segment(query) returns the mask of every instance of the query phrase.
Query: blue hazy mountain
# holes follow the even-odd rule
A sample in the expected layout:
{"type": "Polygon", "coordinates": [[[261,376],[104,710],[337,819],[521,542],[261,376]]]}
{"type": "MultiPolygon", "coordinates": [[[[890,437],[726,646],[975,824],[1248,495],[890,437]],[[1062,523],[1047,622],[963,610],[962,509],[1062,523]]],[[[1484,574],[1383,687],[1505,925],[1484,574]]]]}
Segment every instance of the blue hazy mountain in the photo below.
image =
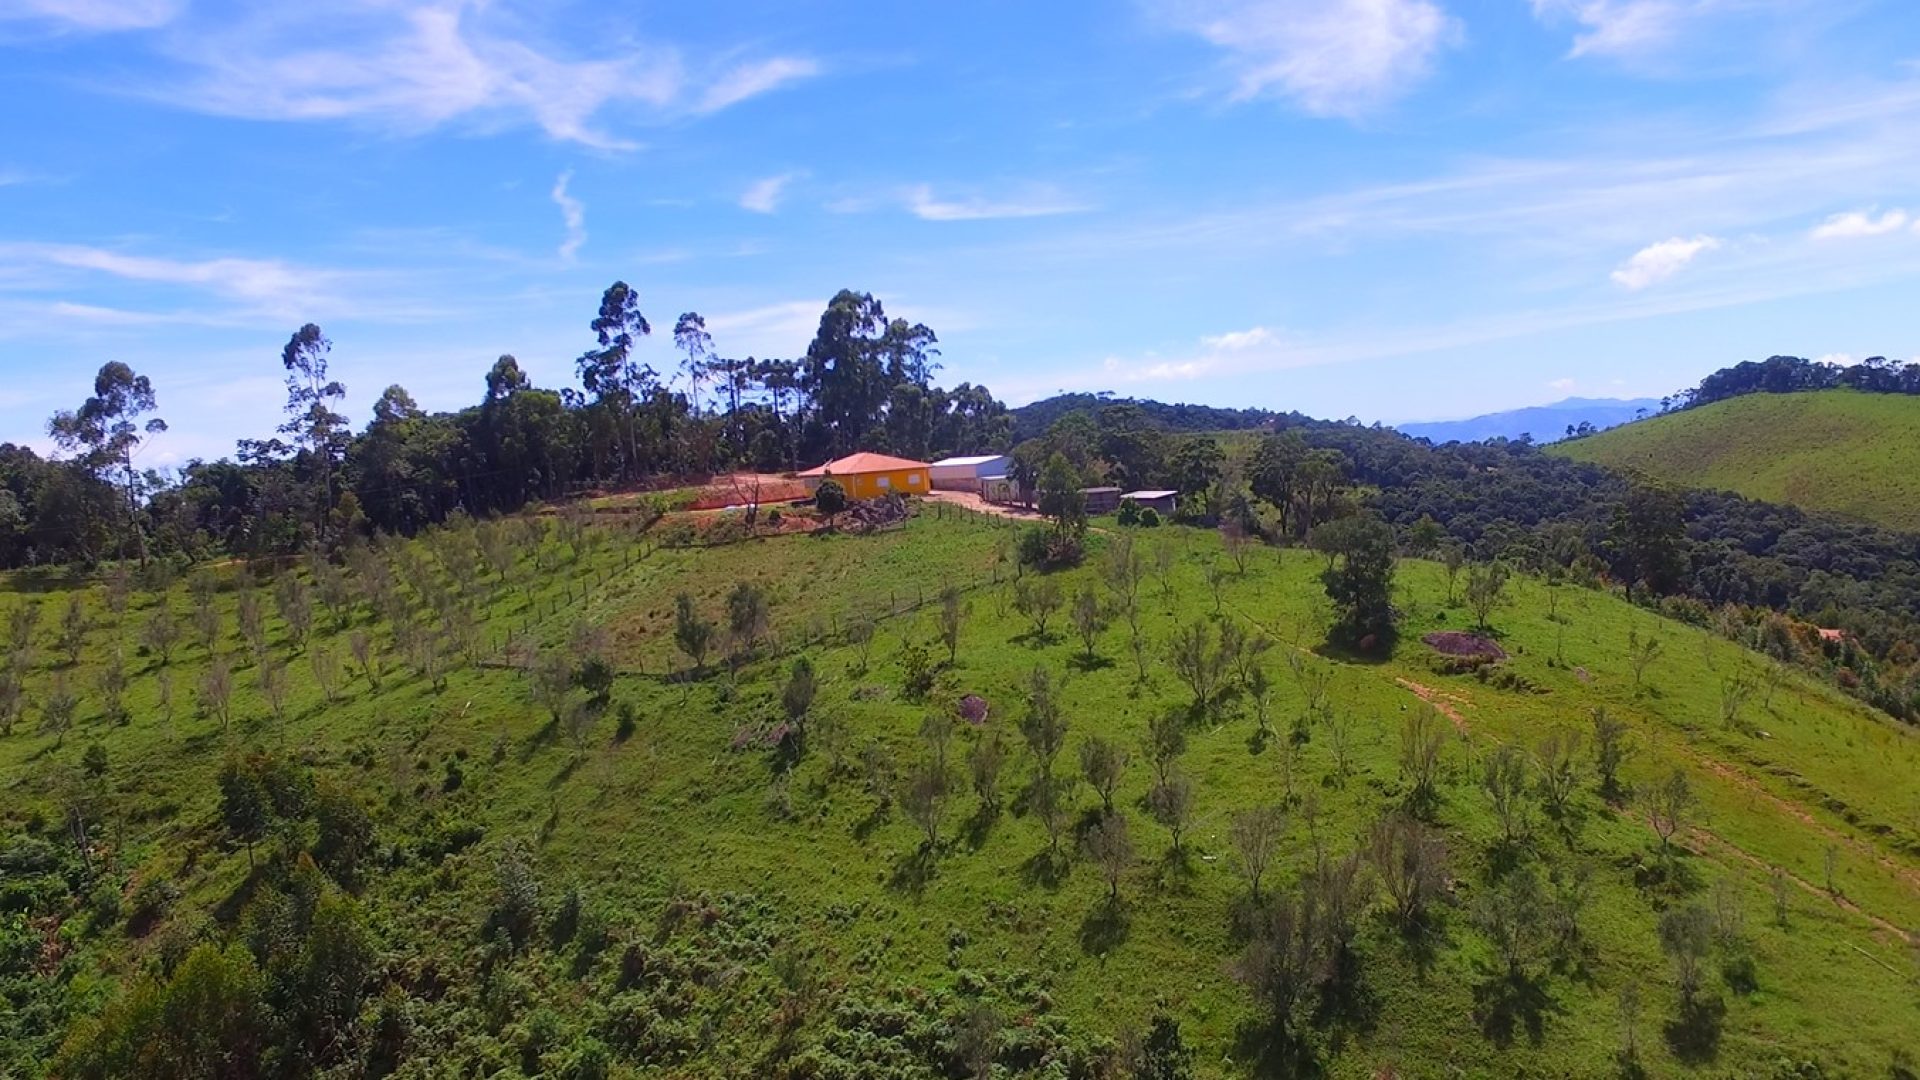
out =
{"type": "Polygon", "coordinates": [[[1394,426],[1407,435],[1428,439],[1434,443],[1482,441],[1502,437],[1514,439],[1529,433],[1539,444],[1564,438],[1568,427],[1588,423],[1597,431],[1633,421],[1644,411],[1649,415],[1659,410],[1658,399],[1604,399],[1570,398],[1556,403],[1493,413],[1461,420],[1409,423],[1394,426]]]}

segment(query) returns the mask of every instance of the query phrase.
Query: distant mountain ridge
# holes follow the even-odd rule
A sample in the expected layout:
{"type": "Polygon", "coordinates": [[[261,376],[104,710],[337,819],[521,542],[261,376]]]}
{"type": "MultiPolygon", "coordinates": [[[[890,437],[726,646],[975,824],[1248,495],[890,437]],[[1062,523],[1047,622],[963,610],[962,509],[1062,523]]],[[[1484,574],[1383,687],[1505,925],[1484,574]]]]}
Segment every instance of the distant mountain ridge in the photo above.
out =
{"type": "Polygon", "coordinates": [[[1660,411],[1659,399],[1597,399],[1576,397],[1549,404],[1492,413],[1461,420],[1395,424],[1396,429],[1409,436],[1428,439],[1434,443],[1484,441],[1496,438],[1517,439],[1530,434],[1535,442],[1546,443],[1565,438],[1567,429],[1587,423],[1598,431],[1634,421],[1644,412],[1649,415],[1660,411]]]}

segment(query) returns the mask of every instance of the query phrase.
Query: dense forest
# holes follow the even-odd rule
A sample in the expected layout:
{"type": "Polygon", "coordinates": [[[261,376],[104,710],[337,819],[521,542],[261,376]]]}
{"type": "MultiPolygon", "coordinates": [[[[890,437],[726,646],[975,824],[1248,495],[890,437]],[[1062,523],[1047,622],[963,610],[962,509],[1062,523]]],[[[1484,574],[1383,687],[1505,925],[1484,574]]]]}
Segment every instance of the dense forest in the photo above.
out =
{"type": "Polygon", "coordinates": [[[17,444],[0,444],[0,568],[163,556],[191,561],[222,552],[252,557],[293,553],[373,530],[411,534],[460,510],[475,517],[502,513],[588,485],[640,485],[664,476],[737,468],[788,470],[862,447],[919,458],[1007,443],[1011,425],[1005,408],[986,388],[964,383],[949,390],[933,385],[939,351],[931,328],[888,317],[879,299],[843,290],[828,303],[807,353],[795,360],[724,356],[697,313],[682,314],[672,330],[679,367],[662,373],[641,348],[653,331],[634,290],[622,281],[606,290],[577,366],[580,386],[555,389],[534,386],[513,356],[500,356],[485,373],[482,400],[454,413],[427,413],[397,384],[379,394],[370,422],[357,432],[338,410],[347,390],[329,375],[330,340],[311,323],[294,333],[279,359],[288,387],[285,422],[269,437],[242,440],[233,459],[192,462],[171,476],[138,468],[137,455],[145,438],[162,430],[158,387],[117,361],[101,368],[91,398],[48,425],[64,456],[50,461],[17,444]]]}

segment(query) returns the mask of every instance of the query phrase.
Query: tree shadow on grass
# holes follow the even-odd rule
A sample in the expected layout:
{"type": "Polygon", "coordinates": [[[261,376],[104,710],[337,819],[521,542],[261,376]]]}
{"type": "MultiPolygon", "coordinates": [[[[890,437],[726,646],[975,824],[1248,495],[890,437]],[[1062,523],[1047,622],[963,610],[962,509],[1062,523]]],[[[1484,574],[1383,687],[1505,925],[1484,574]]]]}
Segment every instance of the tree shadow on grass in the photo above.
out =
{"type": "Polygon", "coordinates": [[[1083,652],[1074,654],[1068,661],[1068,666],[1083,673],[1091,673],[1115,667],[1115,662],[1112,658],[1097,654],[1090,657],[1083,652]]]}
{"type": "Polygon", "coordinates": [[[937,872],[938,851],[923,843],[895,860],[888,882],[890,888],[917,897],[921,896],[937,872]]]}
{"type": "Polygon", "coordinates": [[[1492,972],[1473,988],[1475,1018],[1487,1038],[1503,1049],[1509,1047],[1523,1029],[1530,1044],[1537,1046],[1543,1042],[1546,1017],[1563,1010],[1546,991],[1544,978],[1501,970],[1492,972]]]}
{"type": "Polygon", "coordinates": [[[887,802],[877,802],[865,817],[853,826],[853,835],[856,839],[865,842],[876,831],[891,819],[891,804],[887,802]]]}
{"type": "Polygon", "coordinates": [[[1158,888],[1169,893],[1184,894],[1191,892],[1193,883],[1197,875],[1190,853],[1184,848],[1169,847],[1155,864],[1155,883],[1158,888]]]}
{"type": "Polygon", "coordinates": [[[1269,1020],[1244,1023],[1235,1034],[1234,1055],[1236,1059],[1251,1064],[1250,1075],[1257,1077],[1283,1077],[1310,1080],[1324,1075],[1324,1068],[1309,1039],[1269,1020]]]}
{"type": "Polygon", "coordinates": [[[984,847],[1000,817],[1000,810],[998,806],[981,803],[962,826],[961,835],[968,848],[973,851],[979,851],[984,847]]]}
{"type": "Polygon", "coordinates": [[[547,786],[549,790],[557,789],[569,781],[585,760],[584,755],[575,753],[569,756],[559,770],[549,779],[547,786]]]}
{"type": "Polygon", "coordinates": [[[1103,960],[1127,940],[1130,930],[1130,918],[1124,901],[1109,895],[1101,897],[1083,919],[1079,933],[1079,940],[1082,951],[1103,960]]]}
{"type": "Polygon", "coordinates": [[[1043,848],[1021,865],[1021,878],[1026,885],[1036,885],[1049,889],[1058,889],[1068,876],[1071,863],[1061,854],[1049,848],[1043,848]]]}
{"type": "Polygon", "coordinates": [[[1366,981],[1359,957],[1350,949],[1345,949],[1335,958],[1332,974],[1321,986],[1314,1014],[1314,1024],[1331,1031],[1335,1050],[1343,1043],[1345,1032],[1370,1032],[1376,1025],[1380,1004],[1376,993],[1366,981]]]}
{"type": "Polygon", "coordinates": [[[1716,996],[1711,999],[1695,999],[1683,1003],[1677,1015],[1665,1025],[1663,1031],[1670,1050],[1679,1061],[1691,1065],[1710,1064],[1717,1056],[1726,1008],[1722,1000],[1716,996]]]}

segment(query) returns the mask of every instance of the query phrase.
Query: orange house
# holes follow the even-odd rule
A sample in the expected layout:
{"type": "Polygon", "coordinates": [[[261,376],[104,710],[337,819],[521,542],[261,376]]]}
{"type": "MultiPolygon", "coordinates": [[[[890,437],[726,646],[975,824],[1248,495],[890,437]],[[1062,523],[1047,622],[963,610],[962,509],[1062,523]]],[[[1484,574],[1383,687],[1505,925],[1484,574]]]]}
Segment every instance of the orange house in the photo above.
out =
{"type": "Polygon", "coordinates": [[[820,480],[830,476],[842,486],[849,498],[861,500],[877,498],[887,494],[923,495],[931,489],[929,464],[876,453],[860,452],[838,459],[798,474],[814,488],[820,480]]]}

